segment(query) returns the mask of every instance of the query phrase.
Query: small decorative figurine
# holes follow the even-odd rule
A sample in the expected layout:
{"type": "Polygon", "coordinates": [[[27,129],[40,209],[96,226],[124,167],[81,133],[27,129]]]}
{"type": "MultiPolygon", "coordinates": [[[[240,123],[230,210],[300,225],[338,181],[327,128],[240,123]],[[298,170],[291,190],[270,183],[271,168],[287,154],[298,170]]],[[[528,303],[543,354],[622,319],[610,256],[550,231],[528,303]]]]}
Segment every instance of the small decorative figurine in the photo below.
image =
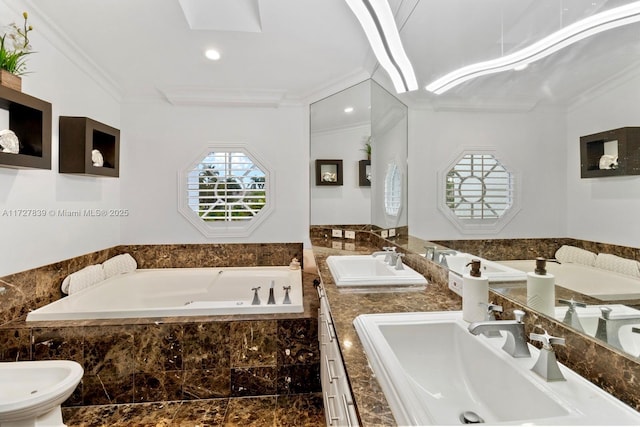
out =
{"type": "Polygon", "coordinates": [[[104,163],[103,157],[100,151],[96,149],[92,150],[92,158],[93,166],[100,167],[102,167],[104,163]]]}
{"type": "Polygon", "coordinates": [[[605,154],[600,157],[599,164],[599,169],[617,169],[618,167],[618,156],[608,155],[605,154]]]}
{"type": "Polygon", "coordinates": [[[5,130],[0,130],[0,147],[2,148],[2,152],[15,154],[19,153],[19,141],[17,137],[13,131],[7,129],[5,130]]]}

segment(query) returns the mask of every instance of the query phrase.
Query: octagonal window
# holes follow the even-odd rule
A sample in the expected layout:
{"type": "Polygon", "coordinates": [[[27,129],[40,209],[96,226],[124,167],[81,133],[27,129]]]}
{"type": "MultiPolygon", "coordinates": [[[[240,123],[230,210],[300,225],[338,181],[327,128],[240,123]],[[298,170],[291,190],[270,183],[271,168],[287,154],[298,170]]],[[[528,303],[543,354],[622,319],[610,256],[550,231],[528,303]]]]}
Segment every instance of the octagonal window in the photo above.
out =
{"type": "Polygon", "coordinates": [[[180,205],[180,212],[207,236],[226,235],[246,236],[267,216],[271,206],[271,182],[269,169],[243,146],[226,146],[211,146],[182,172],[179,189],[180,205]]]}
{"type": "Polygon", "coordinates": [[[441,185],[443,192],[439,205],[442,211],[463,231],[498,231],[519,210],[516,202],[514,176],[498,159],[494,154],[485,152],[465,152],[454,161],[446,170],[441,185]]]}

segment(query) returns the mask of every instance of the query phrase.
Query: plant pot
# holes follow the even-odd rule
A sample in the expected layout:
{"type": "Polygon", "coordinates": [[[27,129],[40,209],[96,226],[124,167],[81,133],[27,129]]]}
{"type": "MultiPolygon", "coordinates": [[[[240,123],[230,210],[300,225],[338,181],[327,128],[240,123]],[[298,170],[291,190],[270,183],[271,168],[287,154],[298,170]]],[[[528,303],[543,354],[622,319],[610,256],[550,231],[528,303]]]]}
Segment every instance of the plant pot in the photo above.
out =
{"type": "Polygon", "coordinates": [[[0,69],[0,85],[17,91],[21,91],[21,77],[13,74],[3,69],[0,69]]]}

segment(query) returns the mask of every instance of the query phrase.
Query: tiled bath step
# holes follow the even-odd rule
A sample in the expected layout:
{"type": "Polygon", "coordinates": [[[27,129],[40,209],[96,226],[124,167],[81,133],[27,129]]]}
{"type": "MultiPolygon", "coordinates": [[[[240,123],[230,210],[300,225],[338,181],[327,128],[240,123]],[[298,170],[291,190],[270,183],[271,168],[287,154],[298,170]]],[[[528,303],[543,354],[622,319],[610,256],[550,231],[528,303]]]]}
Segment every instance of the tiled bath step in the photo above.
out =
{"type": "Polygon", "coordinates": [[[64,422],[70,427],[152,427],[179,426],[183,427],[234,426],[324,426],[325,420],[321,393],[305,394],[215,399],[112,405],[66,407],[62,409],[64,422]]]}

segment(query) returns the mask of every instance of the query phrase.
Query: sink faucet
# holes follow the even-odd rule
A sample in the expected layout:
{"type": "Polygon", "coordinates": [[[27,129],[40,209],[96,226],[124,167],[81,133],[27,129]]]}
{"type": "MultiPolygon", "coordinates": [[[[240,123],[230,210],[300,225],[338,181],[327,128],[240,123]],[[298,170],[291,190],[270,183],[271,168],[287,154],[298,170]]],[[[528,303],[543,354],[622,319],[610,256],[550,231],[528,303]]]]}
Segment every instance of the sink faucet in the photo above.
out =
{"type": "MultiPolygon", "coordinates": [[[[384,262],[389,263],[391,263],[392,256],[394,256],[396,252],[396,247],[384,247],[383,246],[382,251],[378,251],[371,253],[372,257],[375,257],[379,255],[385,255],[384,262]]],[[[394,257],[394,261],[395,263],[395,259],[394,257]]]]}
{"type": "Polygon", "coordinates": [[[530,357],[530,352],[527,343],[525,333],[524,324],[522,320],[525,314],[522,310],[514,310],[515,320],[485,321],[471,323],[468,328],[469,332],[475,335],[490,331],[504,331],[508,332],[506,341],[502,349],[515,358],[519,358],[530,357]]]}
{"type": "Polygon", "coordinates": [[[448,264],[446,259],[446,255],[455,255],[458,253],[454,250],[447,249],[443,250],[435,250],[433,260],[443,266],[448,268],[448,264]]]}
{"type": "MultiPolygon", "coordinates": [[[[486,304],[487,309],[484,320],[487,321],[496,321],[495,312],[502,312],[504,307],[491,303],[486,304]]],[[[487,330],[483,332],[484,336],[491,338],[502,337],[501,333],[497,330],[487,330]]],[[[480,303],[483,304],[485,303],[480,303]]]]}
{"type": "Polygon", "coordinates": [[[600,308],[602,316],[598,320],[598,324],[595,337],[604,341],[611,345],[616,347],[619,349],[624,350],[619,338],[619,329],[623,326],[633,324],[640,324],[640,317],[631,317],[627,316],[618,318],[610,318],[612,309],[604,306],[600,308]]]}
{"type": "Polygon", "coordinates": [[[586,304],[581,302],[575,301],[573,298],[569,300],[559,299],[558,302],[565,305],[568,305],[568,308],[563,319],[563,323],[568,325],[580,332],[584,332],[583,328],[578,315],[576,311],[576,307],[586,308],[586,304]]]}

